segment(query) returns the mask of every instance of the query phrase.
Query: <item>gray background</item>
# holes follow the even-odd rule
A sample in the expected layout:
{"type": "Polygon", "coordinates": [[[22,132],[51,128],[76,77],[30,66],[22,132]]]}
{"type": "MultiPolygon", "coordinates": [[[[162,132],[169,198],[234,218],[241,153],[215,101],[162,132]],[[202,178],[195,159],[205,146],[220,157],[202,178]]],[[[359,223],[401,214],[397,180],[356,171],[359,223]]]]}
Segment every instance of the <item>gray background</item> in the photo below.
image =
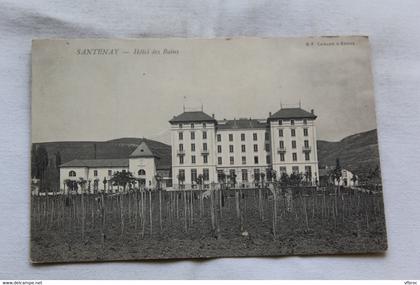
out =
{"type": "Polygon", "coordinates": [[[420,154],[418,141],[420,137],[420,63],[420,1],[364,1],[360,0],[338,1],[183,1],[97,1],[93,0],[53,1],[2,1],[0,3],[0,166],[1,188],[0,209],[0,279],[75,279],[210,278],[288,278],[383,279],[420,279],[420,209],[420,193],[417,180],[420,173],[420,154]],[[30,63],[31,39],[36,37],[194,37],[257,36],[266,37],[279,36],[346,35],[351,34],[369,34],[372,46],[375,93],[389,243],[389,250],[385,256],[345,256],[220,259],[200,261],[129,262],[113,262],[98,264],[83,264],[32,266],[29,262],[29,197],[28,192],[30,136],[30,63]]]}

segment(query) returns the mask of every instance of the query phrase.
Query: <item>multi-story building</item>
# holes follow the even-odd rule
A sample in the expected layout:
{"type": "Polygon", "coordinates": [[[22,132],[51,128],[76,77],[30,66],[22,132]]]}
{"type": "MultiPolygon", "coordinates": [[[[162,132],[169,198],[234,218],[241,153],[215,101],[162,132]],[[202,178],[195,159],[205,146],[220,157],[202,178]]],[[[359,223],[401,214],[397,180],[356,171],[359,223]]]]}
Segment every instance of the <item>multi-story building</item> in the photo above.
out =
{"type": "Polygon", "coordinates": [[[270,170],[274,170],[278,178],[283,173],[302,173],[306,180],[316,184],[318,180],[318,168],[315,121],[316,117],[313,111],[308,112],[300,108],[282,108],[274,114],[270,113],[267,119],[238,119],[217,121],[214,115],[210,116],[202,111],[186,111],[170,120],[171,128],[172,160],[172,176],[174,188],[181,187],[195,187],[197,177],[202,175],[206,189],[210,184],[228,180],[240,186],[247,187],[264,179],[270,170]]]}

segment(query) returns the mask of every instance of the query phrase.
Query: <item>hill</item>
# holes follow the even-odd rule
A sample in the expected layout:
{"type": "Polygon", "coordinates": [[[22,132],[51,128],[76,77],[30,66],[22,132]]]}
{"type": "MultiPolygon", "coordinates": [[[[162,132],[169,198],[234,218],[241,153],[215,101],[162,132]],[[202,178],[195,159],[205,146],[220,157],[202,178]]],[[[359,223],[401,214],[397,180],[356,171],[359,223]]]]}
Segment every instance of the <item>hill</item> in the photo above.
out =
{"type": "Polygon", "coordinates": [[[55,165],[55,154],[59,151],[61,158],[61,164],[75,159],[111,158],[128,158],[129,156],[139,144],[145,141],[151,150],[159,157],[158,164],[166,168],[170,167],[171,163],[171,147],[168,145],[157,141],[141,138],[122,138],[118,139],[105,141],[79,141],[57,142],[35,143],[35,147],[43,145],[47,151],[49,159],[49,165],[55,165]]]}
{"type": "Polygon", "coordinates": [[[319,166],[321,168],[327,166],[334,166],[338,157],[340,160],[340,164],[345,168],[359,175],[365,174],[379,166],[379,153],[377,135],[377,130],[375,129],[369,131],[360,133],[346,137],[337,142],[332,142],[320,140],[317,141],[319,166]]]}

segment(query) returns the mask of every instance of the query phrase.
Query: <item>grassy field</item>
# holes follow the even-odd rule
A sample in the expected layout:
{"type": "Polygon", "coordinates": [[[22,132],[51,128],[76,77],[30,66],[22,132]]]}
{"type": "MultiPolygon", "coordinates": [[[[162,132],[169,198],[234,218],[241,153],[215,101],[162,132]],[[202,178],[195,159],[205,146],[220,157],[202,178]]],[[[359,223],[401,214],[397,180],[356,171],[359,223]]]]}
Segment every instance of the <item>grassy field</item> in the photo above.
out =
{"type": "Polygon", "coordinates": [[[132,191],[128,193],[112,194],[37,196],[32,196],[31,243],[31,258],[33,262],[61,262],[184,258],[299,255],[381,252],[387,249],[385,222],[381,192],[364,192],[347,189],[326,188],[318,189],[297,187],[272,191],[265,189],[221,190],[209,192],[200,191],[160,192],[132,191]]]}

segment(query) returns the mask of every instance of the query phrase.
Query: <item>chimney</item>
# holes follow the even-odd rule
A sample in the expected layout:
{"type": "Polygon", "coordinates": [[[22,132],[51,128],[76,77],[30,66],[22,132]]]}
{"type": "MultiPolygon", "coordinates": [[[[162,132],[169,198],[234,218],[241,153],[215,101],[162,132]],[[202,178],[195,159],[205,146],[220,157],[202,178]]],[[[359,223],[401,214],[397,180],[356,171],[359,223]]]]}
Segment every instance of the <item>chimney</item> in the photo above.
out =
{"type": "Polygon", "coordinates": [[[273,116],[272,115],[272,112],[269,112],[269,117],[273,116]]]}
{"type": "Polygon", "coordinates": [[[215,118],[215,114],[213,112],[212,116],[213,120],[215,118]]]}
{"type": "Polygon", "coordinates": [[[311,113],[314,114],[314,109],[311,109],[311,113]]]}

